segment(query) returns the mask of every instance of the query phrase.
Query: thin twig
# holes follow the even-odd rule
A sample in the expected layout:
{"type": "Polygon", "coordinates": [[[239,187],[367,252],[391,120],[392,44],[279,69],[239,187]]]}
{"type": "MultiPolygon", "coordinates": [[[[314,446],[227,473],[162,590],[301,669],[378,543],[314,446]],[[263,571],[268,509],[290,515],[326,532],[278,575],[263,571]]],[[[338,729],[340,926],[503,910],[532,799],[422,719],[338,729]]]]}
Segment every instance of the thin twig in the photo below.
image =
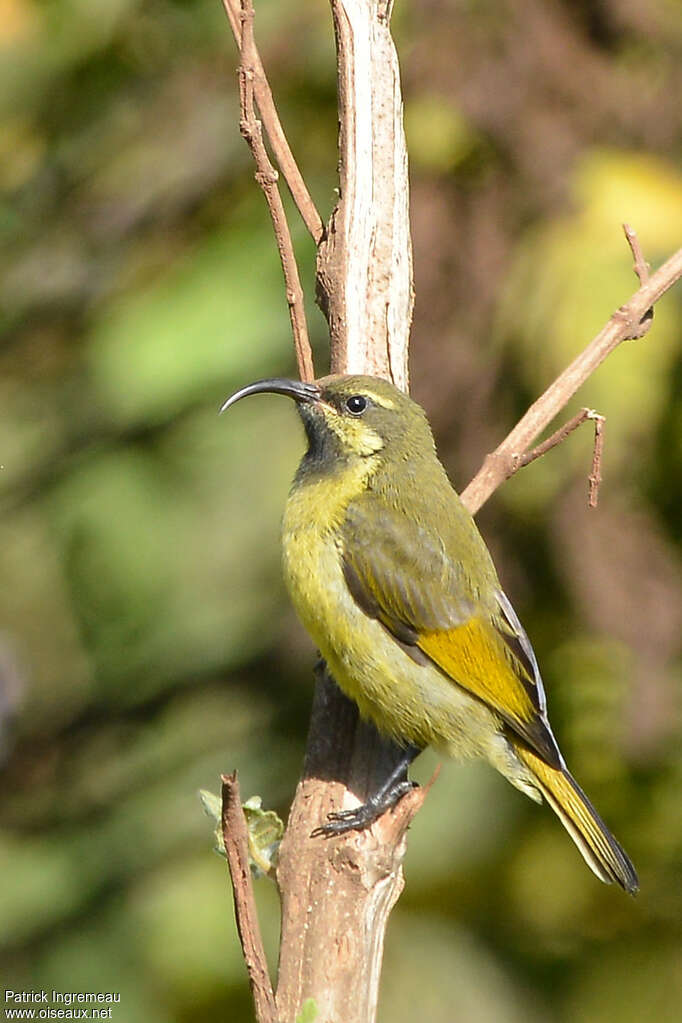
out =
{"type": "MultiPolygon", "coordinates": [[[[305,224],[317,247],[324,237],[324,227],[322,219],[308,190],[291,150],[280,120],[258,50],[254,44],[251,55],[251,64],[253,71],[253,89],[257,106],[279,169],[287,184],[295,204],[305,224]]],[[[238,49],[242,51],[242,5],[239,0],[222,0],[238,49]]]]}
{"type": "Polygon", "coordinates": [[[602,479],[601,472],[601,466],[603,451],[605,417],[592,411],[588,414],[588,418],[594,419],[595,429],[592,470],[589,477],[589,487],[588,506],[591,508],[596,508],[598,503],[598,497],[599,487],[602,479]]]}
{"type": "Polygon", "coordinates": [[[261,123],[256,116],[254,101],[254,64],[257,56],[253,31],[254,13],[252,0],[241,0],[242,35],[241,40],[241,60],[239,68],[240,100],[240,131],[250,149],[256,164],[255,177],[265,196],[270,213],[285,280],[286,293],[300,377],[304,381],[314,380],[314,370],[305,314],[303,293],[290,232],[278,184],[278,174],[270,160],[263,140],[261,123]]]}
{"type": "Polygon", "coordinates": [[[222,829],[228,865],[232,882],[236,921],[243,954],[248,973],[258,1023],[277,1023],[277,1010],[258,921],[248,856],[248,838],[246,822],[242,808],[238,779],[236,770],[232,775],[222,775],[222,829]]]}
{"type": "Polygon", "coordinates": [[[500,485],[516,471],[514,461],[549,424],[581,386],[614,349],[624,340],[635,337],[643,321],[658,299],[682,277],[682,249],[679,249],[641,285],[631,298],[613,314],[603,329],[533,404],[496,450],[486,458],[482,467],[460,496],[473,515],[500,485]]]}
{"type": "Polygon", "coordinates": [[[603,432],[605,417],[599,414],[595,410],[583,408],[548,438],[530,451],[523,454],[517,454],[513,456],[510,475],[541,457],[554,447],[559,445],[573,432],[588,419],[594,421],[595,427],[594,445],[591,472],[588,478],[589,483],[588,506],[592,508],[597,508],[599,486],[601,482],[601,463],[603,451],[603,432]]]}
{"type": "Polygon", "coordinates": [[[261,123],[257,118],[254,103],[254,67],[257,57],[253,28],[254,22],[254,12],[252,0],[241,0],[241,60],[239,68],[240,98],[240,131],[251,151],[256,165],[255,177],[265,196],[271,216],[285,280],[286,294],[300,376],[302,380],[314,380],[314,371],[304,307],[304,298],[292,241],[278,184],[278,174],[270,160],[263,140],[261,123]]]}
{"type": "Polygon", "coordinates": [[[634,260],[634,271],[642,286],[649,281],[650,267],[644,257],[637,233],[628,223],[623,223],[623,228],[626,239],[631,249],[634,260]]]}
{"type": "MultiPolygon", "coordinates": [[[[633,270],[642,285],[646,285],[649,280],[650,272],[650,267],[644,258],[643,252],[636,232],[629,224],[623,223],[623,228],[626,239],[631,249],[634,260],[633,270]]],[[[652,305],[644,314],[640,321],[627,336],[627,340],[635,340],[645,336],[653,321],[654,311],[652,305]]]]}
{"type": "Polygon", "coordinates": [[[575,430],[592,415],[591,410],[584,408],[575,415],[543,442],[524,454],[516,454],[513,458],[513,471],[515,472],[529,464],[545,454],[554,447],[561,443],[575,430]]]}

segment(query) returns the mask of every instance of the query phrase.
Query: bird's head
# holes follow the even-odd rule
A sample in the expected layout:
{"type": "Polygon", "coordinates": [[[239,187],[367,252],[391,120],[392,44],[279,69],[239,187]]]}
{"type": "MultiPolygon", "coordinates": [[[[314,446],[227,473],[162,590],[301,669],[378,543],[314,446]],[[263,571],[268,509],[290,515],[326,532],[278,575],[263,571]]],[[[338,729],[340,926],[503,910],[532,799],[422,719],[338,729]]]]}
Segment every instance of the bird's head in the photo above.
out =
{"type": "Polygon", "coordinates": [[[425,414],[419,405],[388,381],[377,377],[354,375],[333,375],[308,383],[279,378],[262,380],[242,388],[229,397],[221,408],[221,413],[242,398],[257,393],[274,393],[283,394],[295,400],[306,430],[309,444],[307,459],[309,469],[328,470],[336,463],[369,458],[384,463],[388,460],[407,460],[421,453],[433,453],[433,439],[425,414]]]}

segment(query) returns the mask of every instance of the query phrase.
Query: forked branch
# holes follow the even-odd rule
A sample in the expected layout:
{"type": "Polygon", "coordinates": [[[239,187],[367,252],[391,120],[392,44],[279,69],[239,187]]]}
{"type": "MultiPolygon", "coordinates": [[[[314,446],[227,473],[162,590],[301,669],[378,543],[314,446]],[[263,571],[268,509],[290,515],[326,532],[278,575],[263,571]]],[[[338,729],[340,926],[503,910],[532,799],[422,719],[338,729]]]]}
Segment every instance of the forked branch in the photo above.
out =
{"type": "Polygon", "coordinates": [[[595,423],[595,431],[592,467],[589,479],[588,505],[592,508],[597,508],[599,487],[601,480],[601,465],[603,450],[603,433],[605,418],[594,410],[584,408],[574,416],[544,441],[525,454],[512,456],[512,474],[536,460],[561,443],[584,422],[591,420],[595,423]]]}
{"type": "MultiPolygon", "coordinates": [[[[601,331],[534,403],[495,451],[487,456],[482,467],[460,496],[473,515],[500,485],[519,468],[519,459],[533,441],[563,408],[580,387],[606,358],[622,341],[641,337],[649,327],[655,302],[682,277],[682,248],[675,253],[652,275],[647,276],[646,267],[637,243],[632,251],[635,256],[635,271],[643,282],[630,299],[615,312],[601,331]]],[[[626,236],[631,247],[634,234],[630,228],[626,228],[626,236]]]]}
{"type": "Polygon", "coordinates": [[[256,180],[264,193],[270,213],[285,280],[286,294],[300,378],[306,381],[313,380],[315,375],[305,313],[303,293],[292,240],[278,183],[278,173],[271,162],[264,143],[261,123],[256,114],[254,99],[254,85],[256,78],[256,68],[260,63],[255,44],[254,33],[254,13],[252,0],[241,0],[240,17],[241,28],[239,77],[240,95],[240,130],[253,156],[256,166],[256,180]]]}
{"type": "MultiPolygon", "coordinates": [[[[271,91],[258,50],[255,45],[252,34],[249,59],[253,74],[253,91],[259,112],[279,169],[289,188],[293,199],[308,230],[316,245],[320,243],[324,235],[324,224],[310,194],[296,162],[281,124],[271,91]]],[[[239,0],[222,0],[238,49],[242,53],[242,28],[245,4],[239,0]]],[[[251,20],[253,15],[251,7],[251,20]]]]}

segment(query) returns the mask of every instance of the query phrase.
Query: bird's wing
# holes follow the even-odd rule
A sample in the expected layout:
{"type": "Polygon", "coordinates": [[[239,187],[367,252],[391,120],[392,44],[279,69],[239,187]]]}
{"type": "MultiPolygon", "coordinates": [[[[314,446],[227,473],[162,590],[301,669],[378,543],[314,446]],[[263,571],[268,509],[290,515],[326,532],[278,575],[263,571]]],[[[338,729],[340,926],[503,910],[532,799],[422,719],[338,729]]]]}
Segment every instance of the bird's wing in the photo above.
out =
{"type": "MultiPolygon", "coordinates": [[[[386,506],[383,502],[366,500],[349,505],[342,531],[342,553],[344,576],[354,599],[366,614],[380,621],[406,649],[421,652],[455,683],[488,705],[547,762],[558,767],[562,759],[547,721],[544,689],[532,646],[512,607],[493,575],[489,593],[479,593],[465,566],[426,525],[386,506]]],[[[487,551],[477,532],[469,543],[475,542],[487,564],[487,551]]]]}

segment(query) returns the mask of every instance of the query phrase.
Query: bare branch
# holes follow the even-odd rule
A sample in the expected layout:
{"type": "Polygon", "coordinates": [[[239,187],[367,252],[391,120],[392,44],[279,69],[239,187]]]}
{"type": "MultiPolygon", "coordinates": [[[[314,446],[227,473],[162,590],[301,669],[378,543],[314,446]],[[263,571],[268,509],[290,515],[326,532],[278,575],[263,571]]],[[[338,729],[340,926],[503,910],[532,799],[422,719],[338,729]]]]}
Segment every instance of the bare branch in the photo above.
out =
{"type": "Polygon", "coordinates": [[[596,508],[598,503],[598,493],[601,480],[601,466],[603,451],[605,417],[594,412],[590,412],[588,417],[594,420],[595,425],[595,429],[592,470],[589,478],[589,489],[588,504],[590,508],[596,508]]]}
{"type": "Polygon", "coordinates": [[[259,927],[249,863],[247,826],[242,808],[239,784],[236,770],[232,775],[222,775],[222,829],[228,865],[232,882],[236,922],[245,962],[247,969],[258,1023],[277,1023],[277,1014],[274,995],[259,927]]]}
{"type": "Polygon", "coordinates": [[[615,348],[624,340],[641,336],[642,321],[650,316],[654,303],[682,277],[682,249],[679,249],[654,273],[640,287],[629,300],[615,312],[602,330],[536,401],[495,451],[487,456],[482,467],[460,496],[473,515],[505,479],[514,473],[514,461],[562,409],[579,388],[615,348]]]}
{"type": "Polygon", "coordinates": [[[583,423],[589,420],[595,421],[595,433],[593,455],[591,472],[588,478],[589,484],[588,507],[597,508],[599,486],[601,482],[601,463],[603,452],[603,430],[605,418],[594,410],[583,408],[548,438],[528,452],[522,455],[517,454],[512,457],[508,479],[520,469],[525,467],[544,455],[550,450],[560,444],[583,423]]]}
{"type": "Polygon", "coordinates": [[[544,455],[550,450],[561,443],[576,429],[591,416],[591,410],[584,408],[574,416],[548,438],[529,452],[513,456],[510,475],[544,455]]]}
{"type": "MultiPolygon", "coordinates": [[[[298,167],[281,124],[279,117],[259,53],[254,44],[251,54],[251,64],[253,72],[253,89],[256,103],[279,169],[284,178],[305,225],[317,246],[324,236],[324,224],[298,167]]],[[[242,5],[240,0],[222,0],[238,49],[242,51],[242,5]]]]}
{"type": "Polygon", "coordinates": [[[635,261],[633,269],[640,282],[641,285],[647,284],[649,278],[650,266],[645,260],[641,246],[636,231],[629,224],[623,223],[623,228],[626,239],[631,249],[635,261]]]}
{"type": "Polygon", "coordinates": [[[341,373],[364,373],[387,377],[404,390],[408,388],[408,346],[413,304],[412,252],[409,225],[409,191],[406,145],[402,120],[402,98],[398,60],[389,25],[391,3],[374,0],[331,0],[337,46],[339,119],[339,199],[318,254],[318,298],[330,325],[332,370],[341,373]]]}
{"type": "Polygon", "coordinates": [[[336,805],[343,805],[343,786],[305,777],[299,784],[287,829],[287,842],[280,854],[278,878],[282,899],[282,929],[277,1004],[281,1019],[294,1019],[306,997],[315,997],[320,1019],[369,1022],[375,1019],[385,930],[390,912],[404,887],[401,865],[406,849],[407,829],[427,796],[429,786],[413,789],[388,813],[367,830],[327,840],[310,841],[310,811],[322,821],[330,790],[336,797],[336,805]],[[306,849],[303,863],[295,848],[306,849]],[[302,889],[305,893],[305,903],[300,905],[302,889]]]}
{"type": "MultiPolygon", "coordinates": [[[[649,279],[650,266],[645,260],[637,233],[625,222],[623,228],[625,236],[633,255],[634,261],[634,271],[639,280],[641,285],[645,285],[649,279]]],[[[645,336],[653,321],[654,311],[652,306],[646,312],[640,321],[626,339],[635,340],[645,336]]]]}
{"type": "Polygon", "coordinates": [[[278,174],[270,161],[263,141],[261,124],[255,114],[253,85],[254,77],[254,63],[257,57],[253,29],[254,13],[252,0],[241,0],[242,38],[239,72],[241,117],[240,122],[240,131],[250,149],[256,164],[256,180],[264,193],[270,213],[285,280],[286,293],[300,378],[305,381],[313,380],[315,375],[304,307],[304,298],[292,241],[278,184],[278,174]]]}

